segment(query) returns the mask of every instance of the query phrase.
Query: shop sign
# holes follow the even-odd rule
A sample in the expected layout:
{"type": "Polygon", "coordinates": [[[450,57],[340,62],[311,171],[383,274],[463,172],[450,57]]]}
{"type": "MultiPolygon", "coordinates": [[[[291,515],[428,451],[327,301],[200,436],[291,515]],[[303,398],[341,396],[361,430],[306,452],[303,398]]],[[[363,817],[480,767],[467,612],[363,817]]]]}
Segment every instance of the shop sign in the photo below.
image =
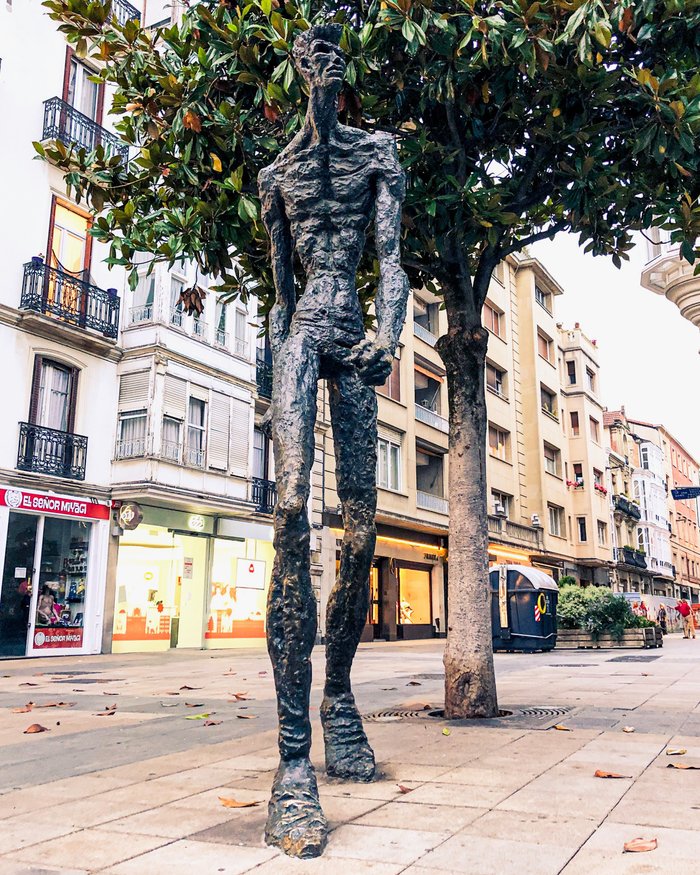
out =
{"type": "Polygon", "coordinates": [[[143,513],[139,505],[135,502],[126,502],[119,508],[118,517],[119,526],[126,530],[133,530],[137,528],[143,520],[143,513]]]}
{"type": "Polygon", "coordinates": [[[36,630],[33,639],[33,649],[81,648],[83,644],[83,629],[78,627],[74,628],[66,627],[49,627],[36,630]]]}
{"type": "Polygon", "coordinates": [[[0,488],[0,505],[5,506],[13,510],[41,513],[63,516],[96,519],[109,519],[109,509],[107,505],[88,501],[82,499],[32,492],[11,488],[0,488]]]}
{"type": "Polygon", "coordinates": [[[183,579],[189,580],[193,579],[194,557],[183,557],[183,579]]]}
{"type": "Polygon", "coordinates": [[[188,528],[193,531],[200,532],[204,531],[206,524],[206,520],[202,515],[198,514],[191,514],[188,519],[188,528]]]}
{"type": "Polygon", "coordinates": [[[238,558],[237,563],[237,577],[236,582],[238,587],[244,588],[264,590],[265,586],[265,569],[266,563],[263,561],[259,561],[242,558],[238,558]]]}

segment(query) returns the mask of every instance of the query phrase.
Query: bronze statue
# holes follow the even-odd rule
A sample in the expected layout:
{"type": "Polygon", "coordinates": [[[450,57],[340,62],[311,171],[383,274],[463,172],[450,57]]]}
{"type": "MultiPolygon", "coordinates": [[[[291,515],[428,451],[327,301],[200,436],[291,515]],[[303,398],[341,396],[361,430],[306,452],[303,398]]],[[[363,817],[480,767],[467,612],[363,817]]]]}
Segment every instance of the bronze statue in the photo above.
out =
{"type": "Polygon", "coordinates": [[[311,732],[309,709],[311,674],[310,656],[316,633],[316,604],[310,577],[308,502],[313,459],[318,379],[327,379],[344,529],[339,575],[330,596],[327,611],[326,678],[321,713],[328,775],[358,781],[372,781],[376,765],[351,691],[350,670],[368,611],[369,572],[375,545],[377,410],[375,388],[388,378],[404,318],[409,287],[400,263],[400,216],[405,184],[392,136],[340,125],[337,116],[337,98],[346,72],[338,24],[310,27],[294,44],[295,63],[309,85],[308,112],[302,129],[272,164],[258,175],[263,217],[271,242],[276,302],[270,313],[270,339],[273,356],[271,419],[278,497],[275,513],[275,557],[267,609],[267,638],[278,698],[280,765],[273,784],[265,834],[267,842],[294,856],[308,857],[320,855],[327,840],[327,823],[320,805],[315,774],[310,761],[311,732]],[[372,216],[380,277],[375,300],[377,328],[375,338],[366,338],[355,276],[372,216]],[[306,287],[297,301],[292,261],[294,247],[307,276],[306,287]]]}

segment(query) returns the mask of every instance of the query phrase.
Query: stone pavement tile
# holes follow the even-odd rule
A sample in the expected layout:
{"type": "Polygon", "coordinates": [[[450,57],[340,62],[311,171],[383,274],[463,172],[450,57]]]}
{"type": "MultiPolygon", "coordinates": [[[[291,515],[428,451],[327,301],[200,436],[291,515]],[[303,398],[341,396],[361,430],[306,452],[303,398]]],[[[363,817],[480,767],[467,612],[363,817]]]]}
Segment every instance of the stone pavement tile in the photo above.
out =
{"type": "Polygon", "coordinates": [[[29,864],[14,862],[6,858],[0,858],[0,872],[4,875],[89,875],[88,871],[84,870],[62,868],[58,869],[53,867],[48,868],[43,866],[36,867],[29,864]]]}
{"type": "Polygon", "coordinates": [[[266,748],[257,752],[245,754],[228,758],[222,761],[217,762],[216,768],[224,770],[229,768],[233,770],[254,771],[269,771],[276,770],[279,764],[280,758],[279,752],[276,746],[274,747],[266,748]]]}
{"type": "Polygon", "coordinates": [[[256,807],[234,810],[229,809],[227,820],[200,831],[189,834],[188,838],[192,841],[260,848],[263,844],[264,829],[267,817],[267,803],[256,807]]]}
{"type": "Polygon", "coordinates": [[[591,875],[599,873],[606,875],[672,875],[679,873],[697,873],[700,856],[700,834],[694,831],[651,827],[639,824],[619,824],[606,822],[590,838],[562,871],[562,875],[591,875]],[[638,837],[658,840],[658,847],[655,851],[640,853],[623,853],[624,843],[638,837]]]}
{"type": "Polygon", "coordinates": [[[497,810],[492,810],[468,825],[459,833],[475,836],[526,842],[530,844],[539,842],[562,846],[579,846],[584,843],[597,827],[597,821],[580,818],[573,811],[567,816],[554,816],[545,811],[520,812],[497,810]]]}
{"type": "Polygon", "coordinates": [[[561,787],[554,785],[547,787],[535,787],[531,784],[513,794],[496,806],[500,810],[528,812],[533,811],[546,811],[553,815],[567,817],[573,812],[579,817],[600,821],[607,815],[627,789],[629,782],[625,781],[594,779],[598,782],[593,793],[582,787],[577,788],[561,787]]]}
{"type": "MultiPolygon", "coordinates": [[[[567,846],[493,838],[461,832],[421,858],[416,866],[405,870],[406,875],[414,875],[421,870],[427,873],[443,872],[466,873],[471,875],[557,875],[578,846],[573,843],[567,846]]],[[[602,870],[591,869],[588,874],[603,875],[602,870]]]]}
{"type": "Polygon", "coordinates": [[[182,791],[182,795],[194,795],[198,793],[221,785],[222,779],[226,777],[226,771],[221,769],[217,766],[211,765],[189,769],[173,774],[162,776],[148,781],[149,791],[159,787],[171,789],[173,791],[182,791]]]}
{"type": "Polygon", "coordinates": [[[278,854],[273,859],[254,869],[250,875],[317,875],[328,875],[330,870],[335,875],[397,875],[405,870],[404,865],[334,857],[329,867],[328,859],[324,857],[308,860],[301,860],[288,857],[282,854],[278,854]]]}
{"type": "Polygon", "coordinates": [[[197,872],[206,875],[239,875],[250,870],[274,856],[276,852],[271,849],[260,847],[256,848],[182,840],[125,861],[106,870],[102,875],[170,875],[192,875],[197,872]]]}
{"type": "Polygon", "coordinates": [[[117,832],[134,833],[177,839],[184,838],[202,830],[215,826],[231,819],[232,811],[220,805],[207,810],[187,806],[185,799],[182,804],[172,803],[144,811],[103,824],[102,828],[117,832]]]}
{"type": "Polygon", "coordinates": [[[385,761],[377,764],[377,770],[379,779],[384,780],[395,780],[401,782],[406,779],[415,782],[429,781],[437,779],[442,774],[449,774],[445,765],[433,766],[429,765],[409,764],[402,761],[385,761]]]}
{"type": "Polygon", "coordinates": [[[524,786],[540,773],[541,769],[537,766],[523,768],[520,764],[515,765],[511,762],[510,767],[506,766],[499,768],[485,766],[478,760],[471,764],[459,767],[451,771],[444,772],[436,780],[443,784],[459,784],[498,788],[512,792],[524,786]]]}
{"type": "Polygon", "coordinates": [[[458,806],[478,808],[491,808],[509,796],[514,791],[496,786],[488,786],[459,784],[435,783],[425,783],[409,794],[402,795],[400,802],[423,803],[446,806],[458,806]]]}
{"type": "Polygon", "coordinates": [[[107,791],[128,785],[128,781],[107,776],[96,776],[92,774],[64,779],[5,793],[0,796],[0,819],[43,809],[60,802],[68,802],[75,799],[83,799],[107,791]]]}
{"type": "Polygon", "coordinates": [[[444,841],[444,834],[415,829],[411,830],[383,827],[349,824],[339,827],[330,834],[328,846],[325,853],[327,857],[336,857],[402,864],[407,865],[415,861],[432,848],[444,841]]]}
{"type": "MultiPolygon", "coordinates": [[[[394,800],[402,795],[396,781],[379,780],[369,783],[328,782],[323,784],[323,792],[325,796],[347,797],[385,801],[394,800]]],[[[408,786],[415,785],[420,782],[407,781],[408,786]]]]}
{"type": "Polygon", "coordinates": [[[358,818],[354,822],[359,825],[377,826],[407,829],[418,828],[425,831],[443,833],[449,836],[457,832],[486,813],[487,809],[424,804],[405,802],[390,802],[358,818]]]}
{"type": "Polygon", "coordinates": [[[679,829],[686,829],[700,831],[700,805],[692,805],[677,799],[665,800],[659,798],[641,799],[624,797],[609,815],[606,822],[636,824],[652,827],[656,826],[679,829]]]}
{"type": "Polygon", "coordinates": [[[38,865],[71,867],[77,863],[89,870],[98,870],[158,847],[170,841],[169,839],[138,834],[125,834],[113,832],[98,828],[74,832],[12,853],[10,858],[38,865]]]}
{"type": "Polygon", "coordinates": [[[52,816],[44,817],[43,812],[25,813],[2,821],[0,828],[0,854],[14,852],[30,845],[50,840],[69,833],[76,829],[71,825],[57,822],[52,816]]]}

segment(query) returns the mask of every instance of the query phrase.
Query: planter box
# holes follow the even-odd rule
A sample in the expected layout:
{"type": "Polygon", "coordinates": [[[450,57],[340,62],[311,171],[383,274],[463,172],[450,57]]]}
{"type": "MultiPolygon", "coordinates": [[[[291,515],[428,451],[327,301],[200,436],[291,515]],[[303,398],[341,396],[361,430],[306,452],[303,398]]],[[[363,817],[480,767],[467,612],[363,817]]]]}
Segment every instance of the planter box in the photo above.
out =
{"type": "Polygon", "coordinates": [[[663,646],[663,637],[659,627],[650,627],[641,629],[626,629],[620,639],[615,638],[611,633],[601,633],[596,640],[592,634],[583,630],[573,630],[559,629],[557,636],[557,649],[575,649],[586,648],[593,649],[600,648],[604,649],[615,648],[654,648],[663,646]]]}

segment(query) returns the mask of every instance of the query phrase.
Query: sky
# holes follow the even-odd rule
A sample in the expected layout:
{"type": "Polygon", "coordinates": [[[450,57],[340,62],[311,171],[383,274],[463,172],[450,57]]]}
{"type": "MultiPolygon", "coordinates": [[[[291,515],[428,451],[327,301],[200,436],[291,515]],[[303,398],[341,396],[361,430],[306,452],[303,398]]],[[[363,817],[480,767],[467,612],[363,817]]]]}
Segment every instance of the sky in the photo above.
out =
{"type": "Polygon", "coordinates": [[[643,240],[630,254],[630,261],[618,271],[609,259],[585,254],[573,235],[559,234],[554,241],[544,241],[531,247],[531,254],[539,259],[564,289],[565,293],[555,299],[555,317],[567,328],[578,322],[586,335],[598,342],[600,371],[600,392],[603,404],[612,410],[624,405],[627,415],[636,419],[663,424],[686,449],[700,461],[700,330],[681,316],[676,306],[665,298],[640,287],[640,277],[646,258],[646,245],[643,240]]]}

